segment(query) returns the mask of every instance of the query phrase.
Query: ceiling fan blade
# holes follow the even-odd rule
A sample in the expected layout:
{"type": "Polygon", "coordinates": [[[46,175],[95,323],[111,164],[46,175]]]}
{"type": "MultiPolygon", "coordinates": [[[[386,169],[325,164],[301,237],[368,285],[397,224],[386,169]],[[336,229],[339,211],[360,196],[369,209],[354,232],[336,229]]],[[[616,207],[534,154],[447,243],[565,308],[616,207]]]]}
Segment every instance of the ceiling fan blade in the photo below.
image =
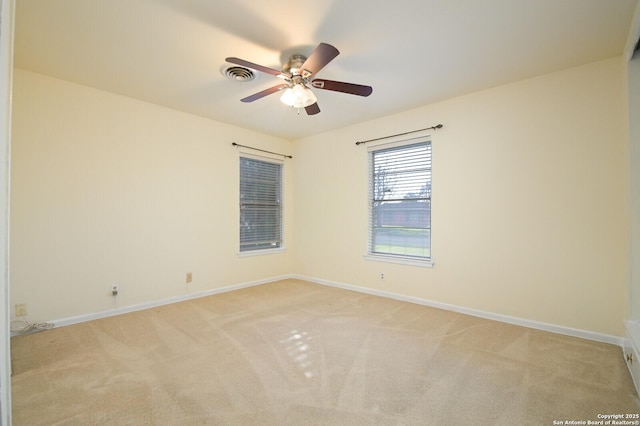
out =
{"type": "Polygon", "coordinates": [[[340,53],[337,48],[326,43],[320,43],[303,64],[301,68],[301,75],[305,78],[317,73],[336,57],[340,53]]]}
{"type": "Polygon", "coordinates": [[[322,89],[346,93],[361,96],[367,97],[371,94],[373,89],[369,86],[356,84],[337,81],[320,79],[316,79],[311,82],[312,87],[322,89]]]}
{"type": "Polygon", "coordinates": [[[269,74],[282,78],[290,78],[291,74],[280,71],[267,67],[260,65],[241,59],[234,57],[228,57],[224,60],[231,63],[249,68],[269,74]]]}
{"type": "Polygon", "coordinates": [[[245,103],[252,102],[261,98],[279,91],[289,86],[287,85],[289,84],[280,84],[256,93],[244,98],[240,100],[245,103]]]}
{"type": "Polygon", "coordinates": [[[305,111],[306,111],[308,115],[314,115],[319,113],[320,111],[320,109],[317,103],[317,102],[309,106],[305,107],[305,111]]]}

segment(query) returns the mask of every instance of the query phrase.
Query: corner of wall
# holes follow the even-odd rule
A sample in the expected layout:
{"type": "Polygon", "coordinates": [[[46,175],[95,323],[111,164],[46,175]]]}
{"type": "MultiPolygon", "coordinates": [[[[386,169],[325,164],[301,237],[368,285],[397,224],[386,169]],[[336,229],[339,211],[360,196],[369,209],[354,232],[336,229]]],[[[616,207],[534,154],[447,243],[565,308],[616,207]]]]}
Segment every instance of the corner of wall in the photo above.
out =
{"type": "Polygon", "coordinates": [[[640,348],[640,323],[637,321],[626,321],[627,337],[624,341],[623,346],[623,355],[633,381],[636,390],[640,395],[640,352],[638,348],[640,348]]]}

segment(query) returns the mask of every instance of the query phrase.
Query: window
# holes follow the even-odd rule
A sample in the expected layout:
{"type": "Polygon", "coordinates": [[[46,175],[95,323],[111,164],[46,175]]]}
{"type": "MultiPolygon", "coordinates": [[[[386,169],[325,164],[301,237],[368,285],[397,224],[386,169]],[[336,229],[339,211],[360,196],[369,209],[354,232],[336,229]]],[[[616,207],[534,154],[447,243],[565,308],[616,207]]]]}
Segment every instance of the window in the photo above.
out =
{"type": "Polygon", "coordinates": [[[281,200],[282,186],[282,164],[274,162],[264,161],[246,157],[240,157],[240,252],[246,252],[282,248],[282,204],[281,200]]]}
{"type": "Polygon", "coordinates": [[[427,140],[419,142],[390,147],[373,147],[369,154],[370,185],[369,208],[369,255],[376,256],[394,257],[399,260],[429,262],[431,258],[431,142],[427,140]]]}

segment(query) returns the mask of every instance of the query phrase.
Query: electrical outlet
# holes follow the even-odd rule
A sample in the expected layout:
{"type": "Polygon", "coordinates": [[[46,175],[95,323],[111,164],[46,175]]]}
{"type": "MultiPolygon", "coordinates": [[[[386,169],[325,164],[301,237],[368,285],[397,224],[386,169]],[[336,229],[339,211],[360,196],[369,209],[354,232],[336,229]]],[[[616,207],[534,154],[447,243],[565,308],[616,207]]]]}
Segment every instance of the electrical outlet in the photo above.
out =
{"type": "Polygon", "coordinates": [[[190,272],[186,274],[186,283],[191,283],[192,281],[192,273],[190,272]]]}
{"type": "Polygon", "coordinates": [[[384,280],[385,276],[384,277],[384,273],[380,273],[380,280],[384,280]]]}
{"type": "Polygon", "coordinates": [[[15,307],[15,316],[18,317],[22,317],[27,315],[27,313],[26,304],[16,304],[15,307]]]}
{"type": "Polygon", "coordinates": [[[117,296],[119,293],[119,285],[113,285],[111,289],[111,292],[112,296],[117,296]]]}

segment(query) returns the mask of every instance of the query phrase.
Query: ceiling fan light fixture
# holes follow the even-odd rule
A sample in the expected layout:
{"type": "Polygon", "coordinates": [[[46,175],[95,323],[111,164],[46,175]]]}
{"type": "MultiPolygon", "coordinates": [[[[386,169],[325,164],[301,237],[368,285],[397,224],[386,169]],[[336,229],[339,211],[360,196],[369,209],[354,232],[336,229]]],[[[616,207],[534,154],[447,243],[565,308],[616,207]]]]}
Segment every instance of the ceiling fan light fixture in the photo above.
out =
{"type": "Polygon", "coordinates": [[[296,108],[303,108],[311,105],[317,102],[317,98],[315,96],[312,91],[302,84],[295,84],[291,87],[288,87],[284,92],[280,99],[282,103],[288,106],[296,108]]]}

